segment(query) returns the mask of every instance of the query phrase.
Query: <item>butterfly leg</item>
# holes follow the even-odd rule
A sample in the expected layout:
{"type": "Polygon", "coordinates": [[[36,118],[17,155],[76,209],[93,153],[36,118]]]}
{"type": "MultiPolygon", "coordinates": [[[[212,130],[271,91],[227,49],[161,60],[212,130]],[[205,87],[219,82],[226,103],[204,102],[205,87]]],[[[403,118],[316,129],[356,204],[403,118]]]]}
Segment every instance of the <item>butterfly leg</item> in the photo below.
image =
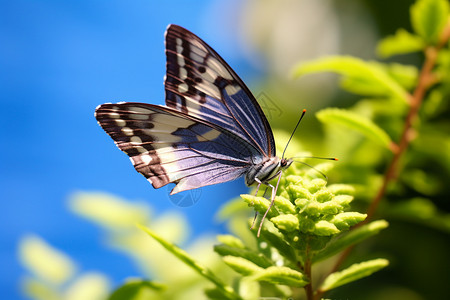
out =
{"type": "Polygon", "coordinates": [[[257,234],[257,238],[258,236],[259,238],[263,223],[269,211],[272,207],[273,206],[276,194],[279,184],[281,178],[282,172],[280,171],[276,176],[278,175],[278,178],[277,183],[275,187],[272,185],[268,183],[265,183],[266,185],[271,187],[272,189],[271,201],[269,206],[262,218],[260,224],[257,234]]]}
{"type": "MultiPolygon", "coordinates": [[[[255,178],[255,181],[258,183],[256,191],[254,196],[256,197],[262,183],[258,178],[255,178]]],[[[251,226],[250,229],[253,229],[258,215],[258,213],[259,212],[255,211],[255,215],[251,226]]],[[[254,203],[254,201],[252,201],[252,206],[254,203]]]]}

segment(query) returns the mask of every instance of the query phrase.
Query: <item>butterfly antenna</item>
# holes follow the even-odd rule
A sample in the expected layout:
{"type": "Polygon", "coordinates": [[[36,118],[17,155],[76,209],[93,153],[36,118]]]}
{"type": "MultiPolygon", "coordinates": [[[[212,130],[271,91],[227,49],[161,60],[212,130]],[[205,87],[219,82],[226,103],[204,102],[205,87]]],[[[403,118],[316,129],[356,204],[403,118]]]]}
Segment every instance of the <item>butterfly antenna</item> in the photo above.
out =
{"type": "Polygon", "coordinates": [[[301,161],[295,161],[293,162],[300,163],[309,167],[314,170],[320,174],[324,177],[326,181],[328,181],[328,177],[321,171],[309,164],[301,161]]]}
{"type": "Polygon", "coordinates": [[[292,159],[299,158],[309,158],[316,159],[329,160],[338,161],[338,159],[333,157],[324,157],[308,156],[294,156],[296,157],[292,157],[292,159]]]}
{"type": "Polygon", "coordinates": [[[282,159],[283,159],[287,148],[289,144],[295,133],[295,132],[299,125],[306,112],[306,110],[305,108],[302,112],[302,113],[292,133],[286,145],[282,155],[282,159]]]}

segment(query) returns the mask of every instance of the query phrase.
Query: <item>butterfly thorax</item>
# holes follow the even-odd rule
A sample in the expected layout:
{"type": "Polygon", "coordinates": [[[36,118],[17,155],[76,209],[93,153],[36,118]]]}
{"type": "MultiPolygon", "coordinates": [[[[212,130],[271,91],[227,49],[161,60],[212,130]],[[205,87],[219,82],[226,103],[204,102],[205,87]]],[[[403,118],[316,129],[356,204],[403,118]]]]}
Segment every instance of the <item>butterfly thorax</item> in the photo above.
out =
{"type": "Polygon", "coordinates": [[[288,159],[276,157],[271,157],[264,160],[260,163],[256,164],[248,170],[248,171],[245,175],[245,180],[247,187],[255,183],[257,178],[261,183],[266,183],[271,180],[283,170],[289,167],[293,163],[292,159],[288,159]]]}

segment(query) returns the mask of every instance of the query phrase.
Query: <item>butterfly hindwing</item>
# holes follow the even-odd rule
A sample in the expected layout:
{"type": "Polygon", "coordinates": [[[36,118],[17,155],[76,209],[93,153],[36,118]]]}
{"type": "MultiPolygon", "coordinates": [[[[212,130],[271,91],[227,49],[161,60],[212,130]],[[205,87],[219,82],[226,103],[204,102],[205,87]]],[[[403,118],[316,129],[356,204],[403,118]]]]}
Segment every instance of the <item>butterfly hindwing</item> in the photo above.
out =
{"type": "Polygon", "coordinates": [[[96,117],[100,125],[113,139],[119,148],[129,156],[136,170],[142,174],[150,181],[154,188],[158,188],[172,182],[177,184],[172,193],[191,189],[232,180],[244,174],[251,165],[258,152],[251,144],[216,125],[194,118],[175,110],[165,107],[155,105],[129,102],[130,103],[104,104],[98,107],[96,111],[96,117]]]}
{"type": "Polygon", "coordinates": [[[270,157],[275,156],[275,148],[273,135],[268,122],[262,110],[254,97],[246,86],[238,76],[218,54],[201,39],[189,31],[177,25],[169,25],[166,34],[167,73],[165,82],[166,96],[166,105],[189,115],[215,124],[227,130],[252,144],[259,151],[261,156],[270,157]]]}

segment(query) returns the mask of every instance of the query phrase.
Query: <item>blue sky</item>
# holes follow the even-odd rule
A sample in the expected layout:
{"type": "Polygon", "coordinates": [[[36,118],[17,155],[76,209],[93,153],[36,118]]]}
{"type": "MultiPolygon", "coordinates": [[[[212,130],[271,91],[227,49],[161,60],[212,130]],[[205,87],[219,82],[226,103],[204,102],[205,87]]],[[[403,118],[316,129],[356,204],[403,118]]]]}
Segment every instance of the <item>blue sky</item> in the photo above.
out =
{"type": "Polygon", "coordinates": [[[167,189],[154,190],[143,177],[134,170],[127,157],[115,147],[112,141],[97,124],[93,114],[96,106],[105,102],[132,101],[164,104],[163,76],[165,72],[164,31],[168,24],[173,23],[186,27],[207,41],[233,66],[239,65],[238,72],[245,80],[246,72],[253,73],[233,45],[236,41],[226,29],[225,16],[233,15],[236,3],[219,1],[28,1],[0,1],[0,125],[1,135],[0,160],[0,209],[2,216],[0,231],[0,289],[3,299],[23,299],[18,290],[18,279],[24,272],[17,261],[16,250],[19,237],[29,233],[37,234],[81,263],[82,268],[99,270],[111,275],[116,282],[129,275],[138,275],[127,260],[118,253],[105,251],[98,228],[73,214],[67,208],[68,197],[75,191],[104,191],[129,199],[147,199],[157,212],[176,209],[187,214],[196,234],[224,230],[214,222],[213,215],[222,203],[246,191],[243,181],[203,188],[199,203],[189,208],[177,208],[168,200],[167,189]],[[224,12],[219,7],[227,7],[229,11],[224,12]]]}

